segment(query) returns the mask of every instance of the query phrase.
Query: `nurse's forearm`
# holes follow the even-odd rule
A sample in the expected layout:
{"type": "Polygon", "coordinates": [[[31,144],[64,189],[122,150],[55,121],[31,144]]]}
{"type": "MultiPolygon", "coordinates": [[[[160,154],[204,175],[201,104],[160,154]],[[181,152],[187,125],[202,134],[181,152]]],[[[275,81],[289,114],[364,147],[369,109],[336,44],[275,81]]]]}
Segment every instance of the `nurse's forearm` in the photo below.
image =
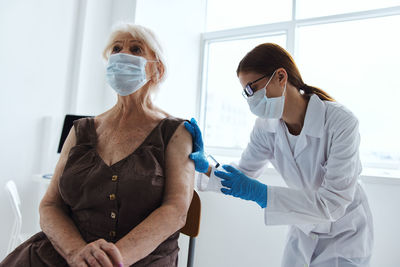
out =
{"type": "Polygon", "coordinates": [[[71,219],[63,208],[56,205],[50,205],[42,204],[40,208],[40,225],[43,231],[52,243],[54,247],[67,262],[71,256],[80,248],[84,247],[86,244],[75,225],[71,219]]]}
{"type": "Polygon", "coordinates": [[[344,215],[347,207],[352,201],[350,198],[340,195],[335,192],[331,192],[322,187],[317,191],[309,190],[304,190],[275,186],[268,186],[268,199],[267,212],[273,212],[277,211],[282,214],[287,213],[289,217],[293,219],[293,224],[300,224],[323,223],[336,221],[344,215]]]}

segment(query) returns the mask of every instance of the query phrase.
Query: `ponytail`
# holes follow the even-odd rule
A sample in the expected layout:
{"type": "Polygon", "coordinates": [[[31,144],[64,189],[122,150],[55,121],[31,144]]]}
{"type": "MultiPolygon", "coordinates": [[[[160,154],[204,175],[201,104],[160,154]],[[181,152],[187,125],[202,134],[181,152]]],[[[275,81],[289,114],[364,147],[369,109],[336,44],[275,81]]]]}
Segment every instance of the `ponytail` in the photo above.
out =
{"type": "Polygon", "coordinates": [[[299,90],[304,92],[304,95],[309,96],[310,96],[313,94],[317,95],[321,100],[330,101],[334,101],[336,100],[327,93],[321,89],[313,86],[310,86],[306,84],[302,85],[304,86],[300,86],[299,90]]]}

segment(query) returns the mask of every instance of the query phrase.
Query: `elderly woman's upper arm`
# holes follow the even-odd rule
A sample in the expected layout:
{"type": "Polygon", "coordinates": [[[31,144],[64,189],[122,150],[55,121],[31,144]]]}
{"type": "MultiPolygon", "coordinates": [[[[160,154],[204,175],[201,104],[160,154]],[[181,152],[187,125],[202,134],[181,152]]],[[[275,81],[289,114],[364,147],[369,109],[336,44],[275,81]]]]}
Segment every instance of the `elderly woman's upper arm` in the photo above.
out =
{"type": "Polygon", "coordinates": [[[166,179],[164,200],[164,204],[173,204],[182,211],[186,213],[190,205],[192,199],[193,193],[194,179],[195,171],[193,162],[188,157],[192,150],[192,138],[182,123],[177,129],[170,140],[166,150],[166,179]]]}
{"type": "Polygon", "coordinates": [[[61,204],[62,200],[59,192],[58,185],[59,179],[63,172],[67,161],[69,152],[72,147],[76,144],[76,139],[74,127],[72,127],[65,141],[58,161],[53,175],[49,186],[40,204],[40,209],[48,205],[61,204]]]}

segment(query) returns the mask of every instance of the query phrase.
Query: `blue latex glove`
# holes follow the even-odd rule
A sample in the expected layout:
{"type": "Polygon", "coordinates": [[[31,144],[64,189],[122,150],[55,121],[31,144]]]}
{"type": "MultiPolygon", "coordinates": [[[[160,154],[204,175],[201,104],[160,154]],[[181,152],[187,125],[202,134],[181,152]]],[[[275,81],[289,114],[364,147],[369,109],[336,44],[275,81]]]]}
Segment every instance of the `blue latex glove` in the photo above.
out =
{"type": "Polygon", "coordinates": [[[248,177],[237,169],[230,165],[225,165],[221,166],[227,171],[215,171],[214,174],[218,177],[222,179],[221,184],[230,189],[223,188],[221,189],[222,193],[243,199],[247,200],[251,200],[257,202],[264,209],[267,205],[267,185],[263,184],[256,180],[248,177]]]}
{"type": "Polygon", "coordinates": [[[185,128],[187,129],[192,136],[193,144],[193,151],[189,156],[190,159],[194,161],[195,166],[195,170],[201,173],[207,173],[209,167],[209,163],[205,154],[201,131],[195,119],[193,117],[190,122],[190,123],[186,121],[184,123],[185,128]]]}

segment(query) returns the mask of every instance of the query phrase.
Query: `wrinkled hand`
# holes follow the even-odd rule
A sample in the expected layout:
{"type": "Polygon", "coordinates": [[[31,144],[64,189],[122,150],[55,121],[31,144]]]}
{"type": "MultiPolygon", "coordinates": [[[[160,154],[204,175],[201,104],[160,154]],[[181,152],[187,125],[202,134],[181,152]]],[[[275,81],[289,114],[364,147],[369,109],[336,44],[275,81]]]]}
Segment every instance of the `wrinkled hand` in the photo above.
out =
{"type": "Polygon", "coordinates": [[[69,266],[76,267],[123,267],[123,259],[121,254],[118,248],[113,243],[105,241],[104,239],[100,239],[86,245],[75,252],[68,261],[69,266]]]}
{"type": "Polygon", "coordinates": [[[222,179],[221,184],[226,187],[221,189],[222,193],[243,199],[257,202],[264,209],[267,205],[267,185],[263,184],[256,180],[248,177],[237,169],[232,166],[228,165],[222,165],[226,172],[222,171],[215,171],[214,174],[218,177],[222,179]]]}
{"type": "Polygon", "coordinates": [[[184,123],[185,127],[187,130],[192,136],[193,144],[193,151],[189,156],[190,159],[194,161],[195,166],[195,170],[201,173],[205,173],[208,171],[209,163],[205,154],[201,131],[195,119],[193,117],[190,122],[190,123],[186,121],[184,123]]]}

